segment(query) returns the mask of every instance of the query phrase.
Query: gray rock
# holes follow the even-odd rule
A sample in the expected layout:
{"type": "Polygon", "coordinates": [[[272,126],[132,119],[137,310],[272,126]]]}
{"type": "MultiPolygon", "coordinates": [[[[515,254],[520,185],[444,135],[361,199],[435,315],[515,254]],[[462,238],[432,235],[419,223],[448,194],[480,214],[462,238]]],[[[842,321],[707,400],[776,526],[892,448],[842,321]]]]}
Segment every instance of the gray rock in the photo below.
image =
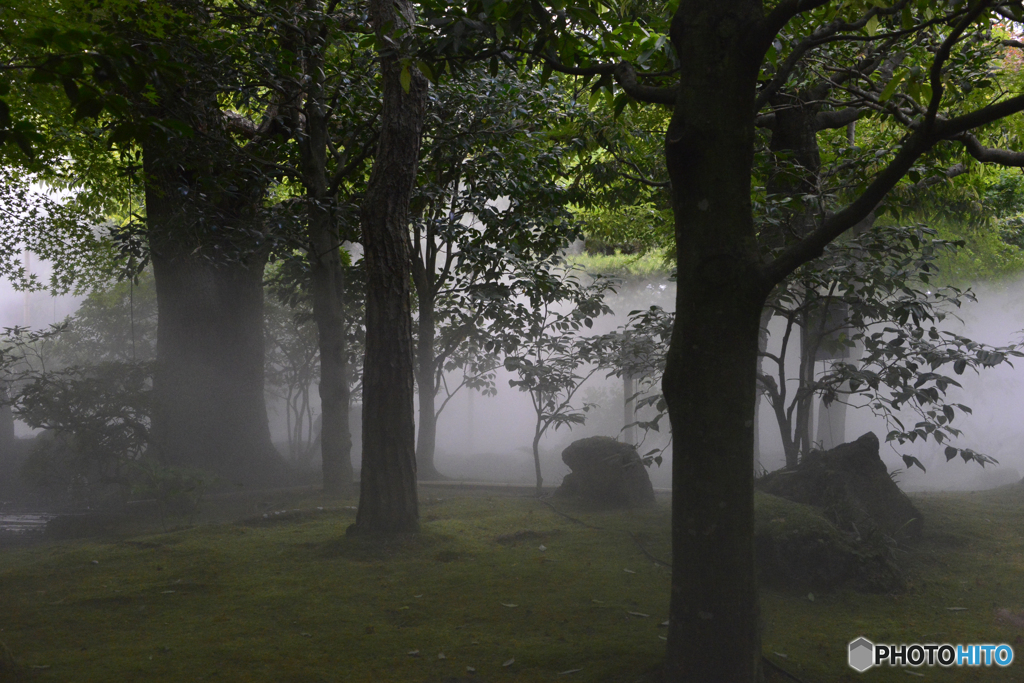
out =
{"type": "Polygon", "coordinates": [[[562,461],[573,471],[564,478],[561,486],[556,491],[556,496],[577,498],[586,503],[600,508],[631,507],[653,504],[655,499],[652,484],[642,460],[634,447],[609,437],[597,436],[575,441],[562,452],[562,461]]]}
{"type": "Polygon", "coordinates": [[[820,508],[837,528],[865,538],[880,535],[899,541],[911,540],[920,536],[923,526],[922,515],[891,478],[879,455],[879,440],[870,431],[853,442],[840,445],[829,451],[812,451],[794,468],[775,471],[759,479],[755,485],[759,490],[790,500],[820,508]]]}

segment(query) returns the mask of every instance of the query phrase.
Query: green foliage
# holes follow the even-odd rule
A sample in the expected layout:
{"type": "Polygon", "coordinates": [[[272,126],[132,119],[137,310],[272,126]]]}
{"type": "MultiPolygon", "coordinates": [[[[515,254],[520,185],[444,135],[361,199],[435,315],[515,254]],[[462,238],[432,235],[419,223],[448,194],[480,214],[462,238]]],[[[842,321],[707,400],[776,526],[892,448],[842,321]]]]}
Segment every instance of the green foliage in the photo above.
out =
{"type": "Polygon", "coordinates": [[[82,366],[104,362],[150,362],[156,359],[157,323],[157,305],[154,279],[151,271],[144,271],[135,281],[129,280],[122,281],[106,289],[93,291],[83,300],[76,312],[65,321],[65,327],[53,340],[52,354],[54,361],[61,364],[82,366]]]}
{"type": "MultiPolygon", "coordinates": [[[[941,253],[956,249],[957,244],[935,239],[935,232],[922,227],[877,227],[828,247],[823,257],[802,268],[770,297],[769,308],[787,323],[779,352],[763,356],[777,369],[774,375],[766,371],[760,377],[761,386],[778,419],[784,445],[800,447],[793,421],[799,402],[820,395],[827,405],[836,400],[870,409],[890,426],[886,441],[902,444],[931,438],[942,445],[962,434],[952,425],[957,411],[971,412],[966,405],[946,401],[948,388],[961,386],[948,371],[960,376],[967,368],[976,372],[1023,356],[1020,343],[995,348],[944,329],[944,321],[953,319],[962,302],[975,299],[970,292],[931,282],[941,253]],[[812,376],[798,372],[796,389],[787,396],[793,377],[785,369],[785,355],[792,330],[800,325],[809,331],[807,355],[812,361],[820,356],[833,359],[822,373],[812,376]],[[905,425],[899,411],[910,410],[918,421],[905,425]],[[845,360],[853,349],[862,355],[845,360]]],[[[979,453],[969,458],[984,466],[995,461],[979,453]]]]}
{"type": "Polygon", "coordinates": [[[599,274],[625,281],[642,281],[667,278],[671,275],[670,262],[664,251],[654,251],[642,255],[617,253],[611,254],[592,254],[588,253],[567,256],[566,261],[571,265],[582,269],[591,274],[599,274]]]}
{"type": "Polygon", "coordinates": [[[112,493],[126,501],[140,474],[138,464],[143,458],[148,444],[150,411],[149,394],[150,370],[147,364],[106,362],[89,367],[71,367],[59,372],[42,373],[21,386],[14,400],[14,414],[33,429],[46,429],[48,434],[39,438],[22,474],[34,485],[47,490],[61,503],[90,506],[108,504],[112,493]]]}
{"type": "Polygon", "coordinates": [[[651,252],[668,250],[674,243],[674,227],[670,210],[657,208],[652,202],[638,205],[625,205],[606,210],[595,209],[580,211],[574,216],[586,237],[586,248],[589,253],[612,253],[616,251],[643,256],[651,252]]]}
{"type": "Polygon", "coordinates": [[[114,278],[119,256],[116,245],[109,235],[112,227],[90,207],[84,205],[83,197],[74,195],[62,199],[46,192],[39,176],[24,173],[8,166],[0,166],[0,275],[11,281],[17,289],[28,291],[45,289],[55,295],[71,292],[78,294],[109,284],[114,278]],[[25,269],[22,254],[26,251],[52,264],[52,273],[49,282],[43,282],[33,273],[25,269]]]}

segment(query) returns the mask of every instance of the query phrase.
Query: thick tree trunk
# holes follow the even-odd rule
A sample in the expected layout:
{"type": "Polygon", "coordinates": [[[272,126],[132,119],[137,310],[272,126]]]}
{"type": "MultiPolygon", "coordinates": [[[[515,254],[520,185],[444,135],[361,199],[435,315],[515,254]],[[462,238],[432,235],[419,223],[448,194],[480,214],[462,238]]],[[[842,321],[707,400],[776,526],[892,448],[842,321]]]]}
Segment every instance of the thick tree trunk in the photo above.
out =
{"type": "Polygon", "coordinates": [[[434,347],[435,341],[434,302],[429,296],[425,296],[421,293],[419,297],[419,311],[417,349],[417,382],[419,405],[419,420],[416,449],[417,475],[420,480],[438,480],[446,478],[438,472],[434,464],[437,420],[435,400],[438,388],[435,381],[436,357],[434,347]]]}
{"type": "Polygon", "coordinates": [[[665,677],[670,682],[754,683],[760,676],[759,606],[754,562],[753,469],[753,424],[760,316],[768,290],[762,279],[750,198],[754,137],[753,107],[759,57],[751,51],[750,20],[760,15],[760,4],[752,0],[723,3],[683,0],[672,24],[672,39],[684,68],[679,85],[679,96],[666,137],[666,158],[671,180],[678,258],[677,312],[663,386],[673,429],[673,568],[665,677]]]}
{"type": "Polygon", "coordinates": [[[215,188],[200,183],[211,182],[211,173],[226,173],[225,160],[198,148],[190,138],[150,143],[144,147],[147,223],[156,287],[159,326],[153,388],[152,446],[163,463],[212,471],[226,483],[252,485],[280,483],[284,465],[271,442],[264,397],[263,272],[267,253],[244,235],[256,225],[263,187],[229,187],[223,176],[214,177],[215,188]],[[234,249],[232,257],[220,255],[234,249]]]}
{"type": "Polygon", "coordinates": [[[198,257],[179,256],[169,258],[153,253],[159,320],[153,391],[152,443],[163,463],[211,471],[230,484],[263,485],[280,482],[283,466],[271,442],[264,397],[263,298],[263,261],[217,265],[198,257]]]}
{"type": "Polygon", "coordinates": [[[380,141],[362,208],[363,243],[367,277],[366,328],[366,350],[363,379],[363,398],[361,494],[355,523],[348,532],[376,536],[418,530],[418,506],[416,484],[413,363],[408,218],[409,201],[416,174],[428,83],[415,66],[409,66],[409,91],[403,89],[401,55],[395,47],[404,41],[398,34],[414,24],[414,11],[410,0],[371,0],[369,6],[370,20],[382,46],[381,65],[383,88],[380,141]]]}

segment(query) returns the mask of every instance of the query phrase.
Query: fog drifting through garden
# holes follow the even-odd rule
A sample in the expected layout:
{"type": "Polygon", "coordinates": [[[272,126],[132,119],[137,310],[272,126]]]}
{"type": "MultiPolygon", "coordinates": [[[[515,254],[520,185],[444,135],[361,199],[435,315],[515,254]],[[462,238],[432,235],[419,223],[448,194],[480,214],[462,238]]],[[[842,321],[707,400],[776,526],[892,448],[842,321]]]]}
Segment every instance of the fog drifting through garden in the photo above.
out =
{"type": "MultiPolygon", "coordinates": [[[[976,374],[969,370],[958,378],[964,389],[950,389],[949,402],[968,404],[974,411],[970,416],[958,411],[954,425],[965,432],[956,445],[997,458],[1000,466],[984,468],[957,458],[947,462],[941,445],[931,442],[900,445],[883,443],[888,430],[883,419],[864,409],[848,411],[845,438],[848,442],[871,430],[883,441],[881,456],[904,490],[972,490],[989,488],[1018,480],[1024,469],[1024,373],[1024,361],[1018,360],[1015,368],[1004,365],[976,374]],[[928,470],[926,474],[915,468],[907,471],[899,452],[917,456],[928,470]]],[[[462,480],[534,484],[531,444],[535,419],[528,395],[508,385],[512,374],[499,368],[496,379],[497,397],[488,397],[463,388],[442,412],[438,425],[437,466],[444,475],[462,480]]],[[[621,379],[599,372],[579,391],[578,400],[600,405],[588,413],[586,425],[546,432],[540,446],[545,485],[558,485],[568,469],[559,458],[562,450],[574,440],[597,434],[621,438],[623,391],[621,379]]],[[[1024,300],[1017,294],[1024,285],[1024,279],[995,285],[974,285],[978,302],[966,302],[958,314],[963,323],[952,320],[947,329],[997,347],[1020,339],[1024,324],[1024,300]]],[[[77,297],[18,292],[6,281],[0,284],[0,327],[26,326],[42,329],[74,313],[80,301],[77,297]]],[[[623,324],[630,311],[656,305],[673,309],[675,284],[663,281],[624,284],[608,300],[616,315],[596,319],[593,334],[608,332],[623,324]]],[[[770,471],[783,466],[782,446],[774,416],[762,398],[759,425],[760,464],[770,471]]],[[[286,442],[283,406],[268,396],[268,415],[276,443],[286,442]]],[[[653,465],[649,471],[655,487],[671,487],[671,454],[669,449],[661,466],[653,465]]],[[[353,450],[353,465],[359,470],[359,406],[357,401],[351,420],[356,440],[353,450]]],[[[666,445],[667,434],[650,432],[640,453],[666,445]]],[[[31,270],[44,279],[50,271],[46,263],[34,262],[31,270]]],[[[782,330],[776,322],[771,328],[770,346],[778,343],[782,330]]],[[[15,423],[18,436],[27,436],[32,432],[22,424],[15,423]]],[[[795,344],[787,364],[795,368],[797,359],[795,344]]],[[[913,414],[900,414],[906,424],[915,421],[913,414]]],[[[310,397],[318,403],[315,387],[310,397]]],[[[818,405],[812,423],[816,425],[818,405]]]]}

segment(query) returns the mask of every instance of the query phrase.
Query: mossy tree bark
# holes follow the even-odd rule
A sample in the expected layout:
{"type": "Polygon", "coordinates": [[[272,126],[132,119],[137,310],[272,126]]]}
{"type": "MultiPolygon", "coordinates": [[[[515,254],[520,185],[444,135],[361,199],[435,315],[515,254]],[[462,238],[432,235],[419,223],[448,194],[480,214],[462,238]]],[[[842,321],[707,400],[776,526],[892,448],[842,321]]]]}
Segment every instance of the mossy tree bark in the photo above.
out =
{"type": "Polygon", "coordinates": [[[408,214],[410,197],[417,170],[428,83],[414,65],[402,65],[403,34],[412,28],[416,17],[410,0],[372,0],[369,5],[370,20],[379,40],[383,95],[380,139],[362,209],[363,240],[367,282],[366,325],[366,352],[363,377],[362,467],[359,505],[355,523],[348,532],[376,536],[418,530],[418,507],[416,481],[413,362],[408,214]]]}

